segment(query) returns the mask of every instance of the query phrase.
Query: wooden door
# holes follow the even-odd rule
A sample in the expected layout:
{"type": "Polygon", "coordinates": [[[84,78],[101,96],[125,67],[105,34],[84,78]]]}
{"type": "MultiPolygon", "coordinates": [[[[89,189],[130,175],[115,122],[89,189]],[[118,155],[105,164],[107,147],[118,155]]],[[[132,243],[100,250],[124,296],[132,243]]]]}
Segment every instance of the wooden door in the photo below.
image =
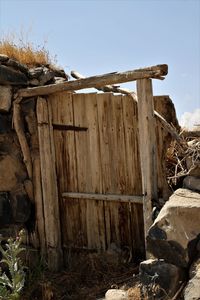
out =
{"type": "Polygon", "coordinates": [[[52,109],[52,119],[56,157],[56,167],[60,205],[62,236],[64,248],[73,248],[105,250],[113,246],[120,248],[127,247],[132,249],[134,255],[144,252],[144,245],[143,224],[141,175],[138,146],[138,132],[137,107],[130,97],[120,95],[116,96],[110,93],[100,94],[75,94],[64,92],[47,97],[52,109]]]}

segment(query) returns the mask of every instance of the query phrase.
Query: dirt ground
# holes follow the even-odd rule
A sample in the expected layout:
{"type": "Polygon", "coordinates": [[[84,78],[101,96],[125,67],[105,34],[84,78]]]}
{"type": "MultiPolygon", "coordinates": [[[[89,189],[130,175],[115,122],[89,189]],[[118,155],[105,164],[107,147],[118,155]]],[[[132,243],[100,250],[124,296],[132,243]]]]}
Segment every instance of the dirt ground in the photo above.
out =
{"type": "Polygon", "coordinates": [[[102,255],[94,253],[87,254],[75,255],[69,259],[65,270],[59,273],[53,274],[45,270],[44,266],[38,263],[34,269],[29,271],[27,275],[27,284],[22,297],[21,300],[78,300],[83,299],[91,300],[102,299],[105,295],[106,291],[111,288],[117,288],[130,289],[130,299],[139,300],[138,275],[139,267],[138,263],[126,263],[122,261],[119,256],[106,254],[102,255]]]}

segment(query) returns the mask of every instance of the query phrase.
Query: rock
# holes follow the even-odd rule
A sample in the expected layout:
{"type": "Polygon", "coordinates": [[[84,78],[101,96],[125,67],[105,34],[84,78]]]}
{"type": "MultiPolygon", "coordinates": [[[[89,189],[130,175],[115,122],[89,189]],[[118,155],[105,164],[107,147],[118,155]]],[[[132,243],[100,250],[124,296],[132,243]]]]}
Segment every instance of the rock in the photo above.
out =
{"type": "Polygon", "coordinates": [[[0,66],[0,84],[6,85],[10,84],[11,85],[27,85],[27,78],[25,74],[20,72],[20,71],[13,70],[13,69],[7,66],[1,65],[0,66]]]}
{"type": "Polygon", "coordinates": [[[57,77],[65,78],[65,80],[68,80],[69,79],[69,75],[67,75],[63,69],[53,68],[52,71],[54,72],[54,76],[57,77]]]}
{"type": "Polygon", "coordinates": [[[174,296],[176,292],[179,288],[181,284],[185,281],[186,274],[185,270],[174,265],[166,263],[164,260],[150,259],[140,263],[140,273],[141,289],[141,293],[149,299],[168,299],[174,296]]]}
{"type": "Polygon", "coordinates": [[[200,192],[200,177],[190,176],[186,176],[183,181],[183,187],[187,188],[188,189],[200,192]]]}
{"type": "Polygon", "coordinates": [[[13,59],[10,59],[4,63],[6,66],[11,67],[16,70],[26,74],[27,76],[29,72],[29,71],[28,67],[26,65],[22,64],[17,61],[13,59]]]}
{"type": "MultiPolygon", "coordinates": [[[[11,131],[11,122],[10,122],[8,114],[4,114],[0,113],[0,134],[2,134],[7,133],[11,131]]],[[[1,150],[1,144],[0,146],[0,152],[1,150]]]]}
{"type": "Polygon", "coordinates": [[[185,290],[184,291],[184,299],[187,300],[199,300],[200,298],[200,258],[198,258],[192,265],[190,269],[190,279],[186,286],[185,290]]]}
{"type": "Polygon", "coordinates": [[[11,106],[12,92],[11,86],[0,86],[0,112],[7,112],[9,111],[11,106]]]}
{"type": "Polygon", "coordinates": [[[123,290],[119,289],[110,289],[106,292],[105,296],[105,300],[127,300],[128,298],[127,292],[123,290]]]}
{"type": "Polygon", "coordinates": [[[9,60],[9,57],[8,56],[4,54],[0,54],[0,62],[5,62],[9,60]]]}
{"type": "Polygon", "coordinates": [[[196,247],[199,239],[200,239],[200,228],[199,224],[200,216],[200,194],[186,189],[178,189],[170,198],[166,203],[150,228],[147,237],[147,243],[148,251],[153,254],[157,258],[163,258],[168,263],[181,267],[187,268],[197,251],[196,247]]]}
{"type": "Polygon", "coordinates": [[[27,176],[24,164],[20,161],[18,157],[13,156],[8,154],[6,155],[2,155],[0,161],[0,191],[10,191],[14,188],[20,183],[18,182],[23,182],[27,176]]]}
{"type": "Polygon", "coordinates": [[[29,77],[32,79],[38,79],[39,77],[43,72],[43,67],[37,67],[35,68],[30,68],[29,71],[29,77]]]}
{"type": "Polygon", "coordinates": [[[30,80],[29,80],[28,84],[31,86],[38,86],[40,84],[38,79],[32,79],[30,80]]]}
{"type": "Polygon", "coordinates": [[[0,192],[0,226],[5,225],[10,223],[11,219],[11,207],[10,203],[9,194],[8,192],[0,192]]]}
{"type": "Polygon", "coordinates": [[[54,82],[57,83],[62,83],[67,81],[67,79],[62,77],[54,77],[54,82]]]}
{"type": "Polygon", "coordinates": [[[54,71],[51,70],[46,67],[37,67],[29,70],[29,76],[31,80],[29,83],[38,85],[39,82],[39,85],[43,85],[54,78],[54,71]],[[35,81],[36,80],[38,81],[35,81]]]}
{"type": "Polygon", "coordinates": [[[31,212],[31,204],[30,200],[27,195],[22,185],[20,185],[15,188],[15,189],[11,191],[11,205],[13,222],[16,223],[25,223],[29,219],[31,212]]]}
{"type": "Polygon", "coordinates": [[[39,76],[38,80],[39,80],[40,85],[44,85],[45,84],[54,78],[54,72],[46,67],[43,68],[43,73],[39,76]]]}

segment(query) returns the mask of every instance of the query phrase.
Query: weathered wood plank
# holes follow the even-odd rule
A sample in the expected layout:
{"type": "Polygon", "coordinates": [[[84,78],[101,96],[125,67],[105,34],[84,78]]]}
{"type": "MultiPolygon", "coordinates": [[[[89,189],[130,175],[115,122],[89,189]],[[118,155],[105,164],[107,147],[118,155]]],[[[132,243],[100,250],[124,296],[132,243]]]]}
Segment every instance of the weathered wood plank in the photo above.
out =
{"type": "MultiPolygon", "coordinates": [[[[96,94],[91,94],[89,98],[84,94],[77,95],[74,95],[74,108],[75,122],[76,126],[84,127],[88,128],[87,132],[75,132],[76,140],[77,167],[78,173],[78,188],[79,192],[101,192],[101,180],[99,151],[99,147],[97,123],[96,94]]],[[[85,203],[80,202],[80,208],[81,212],[85,210],[85,215],[82,213],[82,222],[86,222],[87,244],[89,248],[105,249],[105,243],[104,224],[101,219],[103,206],[101,202],[90,201],[86,199],[85,203]]]]}
{"type": "Polygon", "coordinates": [[[124,195],[103,194],[87,193],[66,192],[65,192],[61,195],[65,198],[72,198],[85,199],[105,201],[110,201],[125,202],[132,203],[143,204],[143,196],[124,195]]]}
{"type": "Polygon", "coordinates": [[[55,271],[59,269],[62,263],[61,237],[59,207],[57,186],[57,182],[56,178],[54,149],[52,143],[53,143],[51,130],[52,132],[51,118],[49,118],[49,108],[46,99],[40,97],[37,101],[37,108],[38,130],[41,168],[42,188],[43,195],[45,228],[46,241],[48,258],[48,265],[49,269],[55,271]]]}
{"type": "Polygon", "coordinates": [[[32,88],[22,89],[18,91],[18,97],[29,97],[41,95],[46,95],[57,92],[66,91],[73,91],[87,88],[100,87],[105,86],[111,84],[115,84],[119,83],[128,82],[144,78],[160,78],[163,76],[167,75],[168,71],[168,65],[159,65],[151,67],[123,72],[120,73],[116,72],[111,73],[97,76],[94,76],[82,79],[75,80],[57,84],[53,84],[46,86],[36,87],[32,88]]]}
{"type": "Polygon", "coordinates": [[[142,175],[142,183],[144,199],[143,207],[144,221],[145,238],[150,227],[152,223],[152,217],[151,219],[152,209],[152,203],[153,199],[157,199],[157,170],[156,161],[157,157],[156,150],[155,123],[154,115],[153,98],[152,83],[151,79],[142,79],[137,81],[138,108],[139,131],[140,151],[140,156],[142,175]]]}

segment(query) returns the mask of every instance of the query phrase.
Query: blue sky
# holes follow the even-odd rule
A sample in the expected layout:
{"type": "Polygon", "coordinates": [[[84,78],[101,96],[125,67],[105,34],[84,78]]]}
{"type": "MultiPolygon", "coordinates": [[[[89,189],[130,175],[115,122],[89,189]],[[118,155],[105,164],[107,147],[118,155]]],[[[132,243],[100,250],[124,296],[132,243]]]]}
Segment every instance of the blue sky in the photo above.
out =
{"type": "MultiPolygon", "coordinates": [[[[115,71],[123,71],[158,64],[167,63],[169,67],[169,73],[164,81],[153,80],[154,95],[169,94],[175,105],[179,119],[184,112],[192,112],[200,107],[200,0],[139,0],[122,1],[118,0],[107,1],[93,0],[88,1],[50,0],[0,0],[0,36],[12,32],[20,34],[21,30],[26,37],[36,45],[40,45],[47,41],[47,46],[51,54],[57,56],[58,64],[63,67],[67,73],[74,69],[87,76],[115,71]]],[[[135,88],[133,83],[129,83],[125,87],[135,88]]]]}

